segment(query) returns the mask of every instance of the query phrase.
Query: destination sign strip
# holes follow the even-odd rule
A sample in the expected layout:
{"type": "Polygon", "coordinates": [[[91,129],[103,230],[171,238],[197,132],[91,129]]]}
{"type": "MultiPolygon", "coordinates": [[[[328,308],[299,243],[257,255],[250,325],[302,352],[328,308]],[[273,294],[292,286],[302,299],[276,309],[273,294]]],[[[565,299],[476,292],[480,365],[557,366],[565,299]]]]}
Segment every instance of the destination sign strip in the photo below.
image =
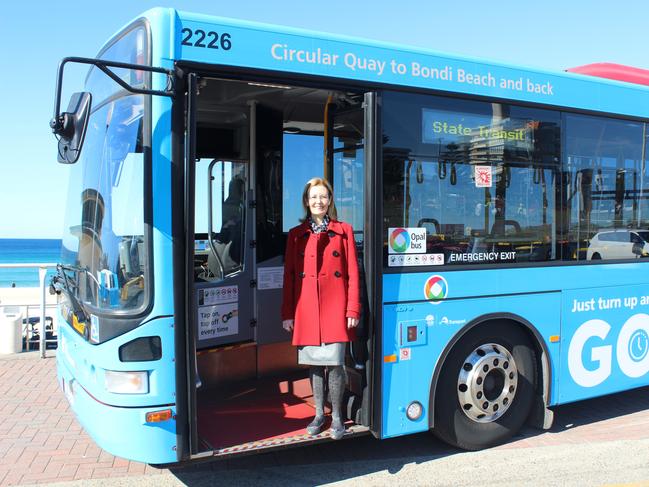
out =
{"type": "Polygon", "coordinates": [[[585,76],[513,67],[465,58],[455,58],[418,49],[408,50],[402,47],[369,41],[351,40],[320,34],[309,36],[305,32],[277,27],[277,32],[272,31],[270,26],[218,19],[218,23],[210,23],[204,15],[194,21],[189,14],[183,14],[177,27],[175,47],[177,58],[191,61],[368,81],[461,93],[638,116],[649,116],[649,89],[585,76]],[[208,35],[203,42],[197,42],[196,31],[208,35]]]}

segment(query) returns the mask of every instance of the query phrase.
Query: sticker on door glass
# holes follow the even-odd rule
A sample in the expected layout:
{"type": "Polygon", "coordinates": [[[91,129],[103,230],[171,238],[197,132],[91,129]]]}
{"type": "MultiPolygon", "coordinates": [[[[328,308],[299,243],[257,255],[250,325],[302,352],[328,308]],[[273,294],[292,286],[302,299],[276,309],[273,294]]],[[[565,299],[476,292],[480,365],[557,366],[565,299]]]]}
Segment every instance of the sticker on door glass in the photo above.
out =
{"type": "Polygon", "coordinates": [[[198,308],[198,339],[203,340],[238,334],[238,303],[234,302],[209,306],[203,306],[198,308]]]}
{"type": "Polygon", "coordinates": [[[213,288],[201,289],[198,290],[198,306],[211,305],[222,303],[238,302],[238,286],[234,285],[235,286],[226,286],[213,288]]]}
{"type": "Polygon", "coordinates": [[[283,266],[278,266],[276,267],[270,267],[258,268],[257,273],[257,288],[260,290],[281,289],[283,285],[283,266]]]}
{"type": "Polygon", "coordinates": [[[484,187],[489,188],[493,186],[492,170],[492,166],[474,166],[475,186],[479,188],[484,187]]]}
{"type": "Polygon", "coordinates": [[[388,267],[413,266],[421,266],[444,265],[444,254],[434,254],[414,254],[407,255],[391,254],[388,258],[388,267]]]}
{"type": "Polygon", "coordinates": [[[401,254],[424,253],[426,252],[426,228],[413,227],[405,228],[397,227],[397,228],[388,228],[388,249],[390,254],[401,254]]]}

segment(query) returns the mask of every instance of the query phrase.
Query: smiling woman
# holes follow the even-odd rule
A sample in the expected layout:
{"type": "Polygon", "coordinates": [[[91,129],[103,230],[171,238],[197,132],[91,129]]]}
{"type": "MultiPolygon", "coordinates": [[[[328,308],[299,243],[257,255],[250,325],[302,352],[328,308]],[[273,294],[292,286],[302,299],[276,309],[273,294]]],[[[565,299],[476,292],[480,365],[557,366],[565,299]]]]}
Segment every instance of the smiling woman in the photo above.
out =
{"type": "Polygon", "coordinates": [[[332,407],[331,435],[333,439],[341,439],[345,432],[342,408],[342,401],[345,388],[345,373],[343,369],[347,343],[354,340],[361,308],[359,292],[359,275],[352,227],[348,224],[337,221],[332,187],[326,179],[313,178],[305,185],[302,201],[306,215],[302,224],[289,231],[285,258],[282,311],[283,328],[289,332],[293,332],[293,345],[298,346],[298,363],[310,366],[310,380],[315,402],[315,418],[306,428],[308,435],[318,435],[324,427],[325,377],[326,366],[332,407]]]}

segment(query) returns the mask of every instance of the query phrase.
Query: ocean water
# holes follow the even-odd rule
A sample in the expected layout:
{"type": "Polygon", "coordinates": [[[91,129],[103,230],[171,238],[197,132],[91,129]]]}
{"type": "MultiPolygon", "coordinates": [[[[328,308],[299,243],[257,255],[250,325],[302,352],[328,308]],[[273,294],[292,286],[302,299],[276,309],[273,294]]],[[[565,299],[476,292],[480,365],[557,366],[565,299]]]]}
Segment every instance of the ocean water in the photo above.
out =
{"type": "MultiPolygon", "coordinates": [[[[60,261],[62,241],[59,239],[0,239],[0,264],[7,263],[56,263],[60,261]]],[[[38,268],[0,268],[0,287],[11,287],[13,283],[17,287],[38,287],[39,283],[38,272],[38,268]]],[[[55,274],[55,269],[49,269],[46,278],[46,284],[48,284],[51,277],[55,274]]]]}

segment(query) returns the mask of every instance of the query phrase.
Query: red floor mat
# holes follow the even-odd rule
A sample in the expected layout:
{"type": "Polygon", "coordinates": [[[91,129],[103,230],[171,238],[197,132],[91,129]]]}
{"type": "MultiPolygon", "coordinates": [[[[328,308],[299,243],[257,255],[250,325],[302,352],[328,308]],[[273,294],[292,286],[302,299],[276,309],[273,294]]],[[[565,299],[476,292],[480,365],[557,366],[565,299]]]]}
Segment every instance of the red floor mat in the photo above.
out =
{"type": "Polygon", "coordinates": [[[247,384],[234,389],[216,388],[200,392],[198,400],[198,426],[199,436],[217,449],[249,442],[277,438],[283,438],[305,433],[305,428],[314,415],[311,387],[307,378],[286,380],[266,380],[247,384]]]}

